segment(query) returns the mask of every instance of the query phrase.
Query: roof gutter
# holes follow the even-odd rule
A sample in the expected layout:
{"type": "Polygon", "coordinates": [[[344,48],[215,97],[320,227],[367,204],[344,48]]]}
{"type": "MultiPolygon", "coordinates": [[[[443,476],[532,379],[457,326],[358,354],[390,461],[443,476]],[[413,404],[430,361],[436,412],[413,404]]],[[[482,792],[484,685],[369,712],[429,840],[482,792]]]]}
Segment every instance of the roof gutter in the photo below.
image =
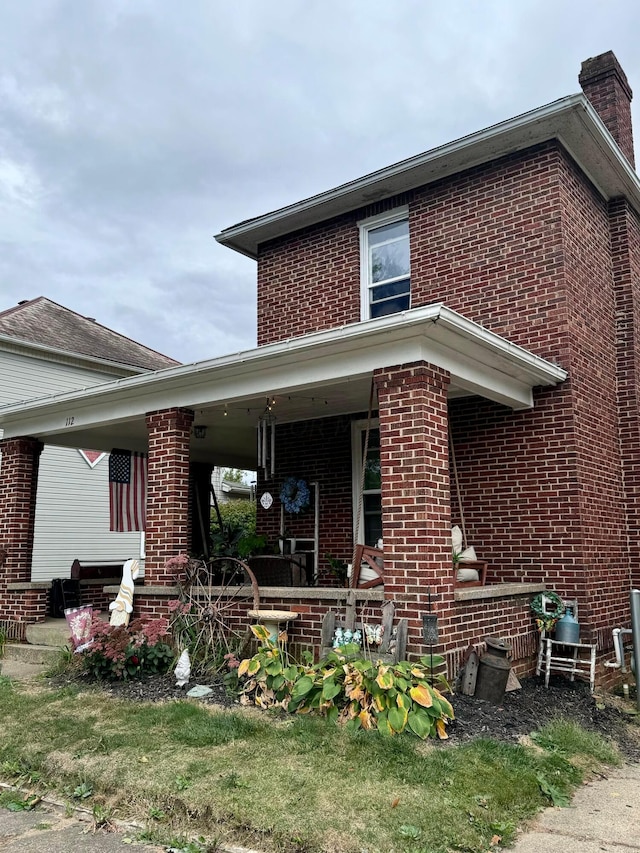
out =
{"type": "Polygon", "coordinates": [[[278,382],[286,381],[291,387],[298,381],[329,382],[397,363],[387,358],[429,358],[471,378],[476,367],[484,366],[527,388],[556,385],[567,377],[566,371],[487,330],[440,303],[398,314],[311,334],[227,356],[189,365],[183,365],[38,399],[0,407],[0,424],[9,425],[34,417],[53,417],[55,413],[83,410],[88,417],[92,407],[107,407],[113,417],[118,406],[129,414],[141,414],[158,405],[161,396],[173,400],[173,405],[192,406],[231,398],[235,395],[266,393],[278,382]]]}
{"type": "Polygon", "coordinates": [[[432,182],[495,159],[552,139],[558,139],[579,164],[605,197],[623,193],[640,212],[640,181],[584,94],[577,93],[397,163],[317,195],[225,229],[214,237],[218,242],[256,260],[261,243],[357,209],[371,203],[432,182]],[[594,144],[604,157],[601,163],[593,154],[594,144]]]}

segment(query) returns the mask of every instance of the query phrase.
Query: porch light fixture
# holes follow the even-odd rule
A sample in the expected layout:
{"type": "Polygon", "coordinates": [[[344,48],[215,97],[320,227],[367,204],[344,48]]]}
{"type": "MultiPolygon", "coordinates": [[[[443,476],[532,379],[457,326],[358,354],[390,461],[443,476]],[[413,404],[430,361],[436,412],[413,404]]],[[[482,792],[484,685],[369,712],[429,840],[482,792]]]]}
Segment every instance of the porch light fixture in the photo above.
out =
{"type": "Polygon", "coordinates": [[[207,425],[194,425],[193,430],[193,434],[195,439],[202,440],[206,438],[207,429],[207,425]]]}

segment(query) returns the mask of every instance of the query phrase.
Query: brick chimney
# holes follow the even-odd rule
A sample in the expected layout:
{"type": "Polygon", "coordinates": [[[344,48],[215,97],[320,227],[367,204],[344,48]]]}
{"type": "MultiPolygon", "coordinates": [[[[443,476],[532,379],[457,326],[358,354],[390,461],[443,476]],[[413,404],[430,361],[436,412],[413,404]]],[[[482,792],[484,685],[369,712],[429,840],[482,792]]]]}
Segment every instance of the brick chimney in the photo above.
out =
{"type": "Polygon", "coordinates": [[[626,76],[613,52],[609,51],[596,57],[588,59],[582,63],[579,81],[584,93],[595,109],[631,165],[635,167],[631,110],[630,106],[633,95],[626,76]]]}

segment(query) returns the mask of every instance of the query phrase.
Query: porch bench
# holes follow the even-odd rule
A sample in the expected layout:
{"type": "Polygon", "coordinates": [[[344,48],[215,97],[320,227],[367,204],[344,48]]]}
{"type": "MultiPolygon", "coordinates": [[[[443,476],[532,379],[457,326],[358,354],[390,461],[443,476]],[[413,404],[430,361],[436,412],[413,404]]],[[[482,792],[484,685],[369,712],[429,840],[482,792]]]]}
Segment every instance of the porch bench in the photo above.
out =
{"type": "Polygon", "coordinates": [[[79,560],[75,559],[72,564],[71,569],[71,579],[80,581],[85,580],[121,580],[124,561],[116,564],[81,564],[79,560]]]}
{"type": "Polygon", "coordinates": [[[293,557],[271,555],[252,556],[246,561],[255,576],[257,583],[261,586],[297,587],[306,586],[307,581],[305,568],[293,557]]]}

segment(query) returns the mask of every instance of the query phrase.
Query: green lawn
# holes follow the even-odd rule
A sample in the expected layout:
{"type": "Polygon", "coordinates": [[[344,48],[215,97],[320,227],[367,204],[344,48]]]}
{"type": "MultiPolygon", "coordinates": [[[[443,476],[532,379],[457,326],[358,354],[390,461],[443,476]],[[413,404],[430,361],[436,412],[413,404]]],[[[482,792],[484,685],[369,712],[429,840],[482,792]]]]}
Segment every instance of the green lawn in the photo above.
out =
{"type": "Polygon", "coordinates": [[[407,734],[390,738],[371,732],[350,733],[321,719],[304,716],[280,717],[256,710],[216,711],[190,700],[153,704],[108,699],[99,691],[22,686],[0,678],[0,780],[21,787],[27,794],[47,792],[92,809],[99,823],[113,816],[146,822],[144,838],[184,845],[184,850],[215,850],[216,841],[230,840],[266,850],[308,853],[444,853],[448,851],[486,851],[513,839],[517,825],[551,802],[562,803],[590,769],[619,762],[617,751],[602,739],[567,722],[549,725],[527,746],[510,746],[483,739],[463,746],[425,742],[407,734]],[[201,837],[201,841],[189,847],[185,839],[201,837]]]}

